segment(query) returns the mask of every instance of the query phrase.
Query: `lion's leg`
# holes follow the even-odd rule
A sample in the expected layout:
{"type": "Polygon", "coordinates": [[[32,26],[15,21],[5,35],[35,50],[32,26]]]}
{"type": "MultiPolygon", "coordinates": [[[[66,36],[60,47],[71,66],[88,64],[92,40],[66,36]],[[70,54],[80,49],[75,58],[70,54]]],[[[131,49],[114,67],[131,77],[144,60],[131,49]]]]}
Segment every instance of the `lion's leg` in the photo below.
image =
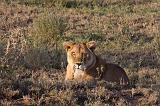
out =
{"type": "Polygon", "coordinates": [[[67,71],[65,78],[65,81],[72,80],[73,78],[73,74],[72,74],[67,71]]]}
{"type": "Polygon", "coordinates": [[[71,70],[69,66],[67,66],[66,76],[65,77],[65,81],[72,80],[73,80],[73,73],[74,75],[72,68],[71,70]]]}

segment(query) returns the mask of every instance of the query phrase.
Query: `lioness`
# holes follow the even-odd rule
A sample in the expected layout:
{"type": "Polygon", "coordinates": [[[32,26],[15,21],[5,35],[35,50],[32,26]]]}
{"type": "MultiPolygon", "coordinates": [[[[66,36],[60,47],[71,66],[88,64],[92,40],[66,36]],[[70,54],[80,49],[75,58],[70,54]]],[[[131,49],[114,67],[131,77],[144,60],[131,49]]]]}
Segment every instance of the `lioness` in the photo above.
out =
{"type": "Polygon", "coordinates": [[[94,50],[96,47],[96,43],[95,41],[91,41],[87,43],[80,43],[68,42],[64,42],[63,45],[67,53],[67,62],[68,62],[66,75],[65,77],[65,81],[71,80],[84,81],[88,81],[97,79],[102,80],[104,80],[108,82],[114,82],[125,85],[129,83],[129,79],[123,69],[117,65],[109,63],[107,63],[102,59],[99,57],[95,55],[94,50]]]}

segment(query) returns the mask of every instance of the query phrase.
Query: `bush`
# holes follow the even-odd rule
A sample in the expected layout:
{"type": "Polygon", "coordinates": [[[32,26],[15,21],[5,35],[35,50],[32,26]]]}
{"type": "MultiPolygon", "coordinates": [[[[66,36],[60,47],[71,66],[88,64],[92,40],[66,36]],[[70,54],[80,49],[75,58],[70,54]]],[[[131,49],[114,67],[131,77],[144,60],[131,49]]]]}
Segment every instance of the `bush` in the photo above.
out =
{"type": "Polygon", "coordinates": [[[62,54],[63,54],[61,47],[62,38],[67,28],[67,20],[65,17],[61,16],[60,16],[55,12],[49,13],[49,11],[47,11],[47,12],[41,15],[38,19],[34,20],[33,25],[30,30],[30,34],[31,40],[30,44],[31,50],[27,53],[26,57],[27,63],[31,64],[31,66],[41,67],[46,66],[44,67],[61,68],[61,60],[63,56],[62,54]]]}
{"type": "Polygon", "coordinates": [[[61,16],[57,16],[55,12],[52,13],[45,13],[43,14],[37,19],[33,22],[33,26],[30,32],[31,32],[32,44],[33,42],[34,47],[53,48],[61,39],[61,37],[63,37],[65,30],[66,32],[67,26],[67,20],[66,18],[61,16]]]}

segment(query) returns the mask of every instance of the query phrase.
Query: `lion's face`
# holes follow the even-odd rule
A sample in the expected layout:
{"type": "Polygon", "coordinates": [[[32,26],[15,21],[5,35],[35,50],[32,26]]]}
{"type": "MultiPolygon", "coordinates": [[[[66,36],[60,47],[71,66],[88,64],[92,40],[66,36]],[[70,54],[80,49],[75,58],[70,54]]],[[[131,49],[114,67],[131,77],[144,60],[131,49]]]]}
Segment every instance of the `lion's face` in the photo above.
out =
{"type": "Polygon", "coordinates": [[[93,52],[94,48],[95,50],[96,44],[94,41],[90,41],[92,42],[84,43],[79,43],[67,42],[64,43],[64,48],[66,49],[67,53],[67,60],[69,65],[73,66],[74,71],[75,70],[84,71],[91,66],[94,62],[95,56],[93,52]]]}

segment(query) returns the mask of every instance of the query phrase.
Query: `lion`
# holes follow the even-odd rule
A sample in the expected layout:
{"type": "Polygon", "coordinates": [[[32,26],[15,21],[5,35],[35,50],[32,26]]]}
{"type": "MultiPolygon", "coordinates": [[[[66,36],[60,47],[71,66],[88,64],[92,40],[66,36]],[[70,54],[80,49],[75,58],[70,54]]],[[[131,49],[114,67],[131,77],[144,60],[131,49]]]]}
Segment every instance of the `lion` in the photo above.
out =
{"type": "Polygon", "coordinates": [[[63,46],[64,47],[67,53],[67,63],[68,61],[67,69],[66,73],[65,80],[66,81],[74,80],[82,82],[83,81],[102,80],[109,82],[111,82],[125,85],[128,84],[129,84],[129,79],[124,69],[119,66],[115,64],[110,63],[106,63],[104,59],[101,58],[94,53],[96,46],[97,45],[95,41],[91,41],[87,43],[63,42],[63,46]]]}

